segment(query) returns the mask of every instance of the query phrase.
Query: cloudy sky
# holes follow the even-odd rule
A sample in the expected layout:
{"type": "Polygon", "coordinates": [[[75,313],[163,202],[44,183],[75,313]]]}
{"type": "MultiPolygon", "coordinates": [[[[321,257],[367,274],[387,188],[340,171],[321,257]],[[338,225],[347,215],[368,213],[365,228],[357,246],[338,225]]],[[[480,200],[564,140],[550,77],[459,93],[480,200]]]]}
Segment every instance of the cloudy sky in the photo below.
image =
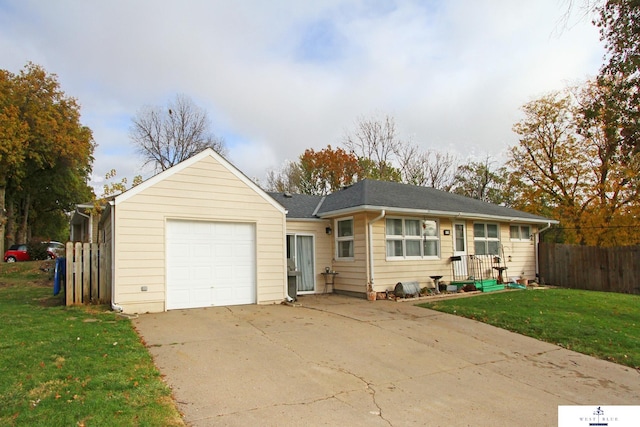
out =
{"type": "Polygon", "coordinates": [[[546,93],[596,75],[605,53],[596,28],[576,10],[565,25],[559,24],[567,8],[567,0],[201,0],[0,0],[0,68],[17,73],[29,60],[58,75],[63,90],[81,102],[83,123],[93,129],[96,146],[94,169],[95,185],[113,167],[120,177],[148,176],[127,135],[132,118],[143,106],[165,105],[178,94],[185,94],[209,113],[215,133],[225,139],[231,162],[249,176],[263,180],[267,170],[279,167],[286,159],[294,160],[307,148],[321,149],[330,144],[335,147],[360,117],[388,114],[395,118],[400,136],[425,148],[451,152],[459,156],[498,157],[518,141],[511,128],[521,117],[519,107],[546,93]]]}

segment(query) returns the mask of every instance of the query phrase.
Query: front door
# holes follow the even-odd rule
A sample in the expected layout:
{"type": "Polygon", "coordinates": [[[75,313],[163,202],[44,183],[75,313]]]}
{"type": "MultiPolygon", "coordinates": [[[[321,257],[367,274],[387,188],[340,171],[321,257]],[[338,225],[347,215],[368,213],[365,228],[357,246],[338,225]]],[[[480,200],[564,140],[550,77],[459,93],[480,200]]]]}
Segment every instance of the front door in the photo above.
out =
{"type": "Polygon", "coordinates": [[[453,255],[456,259],[453,263],[453,280],[466,280],[468,277],[467,265],[466,232],[466,227],[464,223],[460,222],[461,223],[454,223],[453,237],[454,249],[453,255]]]}
{"type": "Polygon", "coordinates": [[[298,274],[296,274],[297,290],[297,294],[314,293],[316,288],[315,277],[315,252],[314,248],[315,244],[313,235],[306,235],[296,234],[287,236],[287,257],[288,265],[293,267],[298,274]]]}

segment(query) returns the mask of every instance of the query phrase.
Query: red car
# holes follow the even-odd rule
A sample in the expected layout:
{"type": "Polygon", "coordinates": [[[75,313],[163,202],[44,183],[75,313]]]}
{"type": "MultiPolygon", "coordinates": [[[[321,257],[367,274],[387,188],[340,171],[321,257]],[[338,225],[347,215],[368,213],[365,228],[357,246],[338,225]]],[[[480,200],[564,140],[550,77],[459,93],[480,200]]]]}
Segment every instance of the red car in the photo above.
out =
{"type": "MultiPolygon", "coordinates": [[[[28,253],[26,244],[16,244],[9,247],[9,248],[6,252],[5,250],[4,259],[5,262],[30,261],[30,257],[28,253]]],[[[56,258],[55,253],[48,249],[47,251],[49,260],[56,258]]]]}

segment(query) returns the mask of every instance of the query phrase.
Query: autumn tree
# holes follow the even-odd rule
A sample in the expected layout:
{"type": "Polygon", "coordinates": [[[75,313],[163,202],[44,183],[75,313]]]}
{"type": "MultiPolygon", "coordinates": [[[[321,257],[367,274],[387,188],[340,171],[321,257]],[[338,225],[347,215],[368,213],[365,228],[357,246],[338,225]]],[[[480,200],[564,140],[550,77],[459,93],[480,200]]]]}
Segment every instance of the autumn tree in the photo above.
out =
{"type": "Polygon", "coordinates": [[[132,120],[132,125],[130,129],[130,137],[146,164],[153,164],[156,170],[163,171],[183,161],[207,148],[211,148],[220,154],[225,155],[226,149],[223,139],[215,136],[211,130],[211,124],[206,111],[194,104],[190,98],[184,95],[179,95],[165,107],[153,107],[149,106],[142,108],[132,120]]]}
{"type": "Polygon", "coordinates": [[[55,75],[47,73],[42,67],[29,62],[17,76],[3,69],[0,73],[0,120],[2,124],[0,134],[0,193],[4,192],[4,204],[1,208],[3,218],[0,241],[11,243],[17,240],[26,243],[32,236],[44,238],[61,237],[67,230],[65,213],[79,200],[88,200],[92,192],[87,183],[90,175],[94,145],[91,131],[80,123],[80,108],[76,100],[62,91],[55,75]]]}
{"type": "Polygon", "coordinates": [[[21,118],[19,109],[15,102],[15,76],[5,70],[0,70],[0,253],[4,253],[5,231],[8,218],[7,214],[6,197],[7,185],[12,181],[16,181],[25,157],[25,149],[28,136],[28,126],[21,118]]]}
{"type": "Polygon", "coordinates": [[[589,208],[587,218],[590,227],[598,229],[595,240],[597,244],[632,244],[640,241],[640,160],[640,151],[630,150],[625,135],[627,131],[626,123],[621,118],[619,109],[610,107],[609,99],[618,94],[618,90],[598,79],[598,82],[590,82],[577,89],[574,97],[577,103],[578,133],[592,144],[595,156],[591,163],[594,184],[592,190],[594,197],[589,208]],[[599,227],[605,223],[604,229],[599,227]]]}
{"type": "Polygon", "coordinates": [[[596,98],[606,95],[609,88],[590,83],[582,89],[572,88],[550,94],[522,106],[525,118],[514,126],[514,130],[520,137],[520,143],[510,150],[511,180],[518,202],[515,207],[534,213],[558,218],[564,231],[564,238],[570,243],[601,245],[619,245],[637,241],[638,219],[638,179],[640,163],[636,157],[621,162],[625,156],[623,146],[608,139],[617,137],[604,109],[596,117],[592,111],[587,114],[583,106],[592,104],[596,98]],[[636,228],[630,227],[633,222],[636,228]]]}
{"type": "Polygon", "coordinates": [[[345,186],[350,185],[358,180],[359,175],[362,171],[357,157],[353,153],[348,153],[341,148],[334,149],[329,145],[325,149],[318,151],[311,149],[305,150],[304,154],[300,156],[300,163],[301,176],[300,189],[303,194],[308,194],[325,195],[336,191],[345,186]]]}
{"type": "Polygon", "coordinates": [[[636,0],[603,0],[595,6],[597,17],[593,22],[600,30],[601,38],[605,43],[606,53],[605,62],[600,71],[599,82],[600,86],[607,87],[608,95],[601,106],[609,111],[615,111],[619,119],[623,144],[626,153],[635,153],[640,152],[640,2],[636,0]]]}

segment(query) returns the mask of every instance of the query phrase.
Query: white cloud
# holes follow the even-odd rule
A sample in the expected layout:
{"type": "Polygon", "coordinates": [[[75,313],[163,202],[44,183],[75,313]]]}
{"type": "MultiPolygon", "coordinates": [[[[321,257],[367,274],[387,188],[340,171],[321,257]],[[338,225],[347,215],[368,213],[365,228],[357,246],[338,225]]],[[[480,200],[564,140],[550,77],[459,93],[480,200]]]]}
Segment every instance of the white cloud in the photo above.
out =
{"type": "Polygon", "coordinates": [[[0,55],[4,60],[2,67],[15,72],[30,60],[59,75],[63,90],[81,101],[84,122],[93,129],[98,147],[93,171],[98,177],[115,167],[121,177],[139,174],[141,161],[136,156],[127,135],[131,117],[144,105],[163,105],[177,93],[187,94],[209,111],[215,127],[230,141],[230,158],[248,177],[263,177],[267,169],[277,167],[286,159],[294,159],[306,149],[335,145],[357,117],[379,111],[395,115],[401,133],[426,147],[497,155],[517,141],[510,128],[520,116],[517,108],[531,99],[597,72],[603,52],[596,30],[587,18],[558,34],[557,24],[565,10],[556,0],[530,2],[461,0],[453,1],[343,1],[301,2],[292,0],[231,2],[223,1],[16,1],[0,4],[0,55]]]}

